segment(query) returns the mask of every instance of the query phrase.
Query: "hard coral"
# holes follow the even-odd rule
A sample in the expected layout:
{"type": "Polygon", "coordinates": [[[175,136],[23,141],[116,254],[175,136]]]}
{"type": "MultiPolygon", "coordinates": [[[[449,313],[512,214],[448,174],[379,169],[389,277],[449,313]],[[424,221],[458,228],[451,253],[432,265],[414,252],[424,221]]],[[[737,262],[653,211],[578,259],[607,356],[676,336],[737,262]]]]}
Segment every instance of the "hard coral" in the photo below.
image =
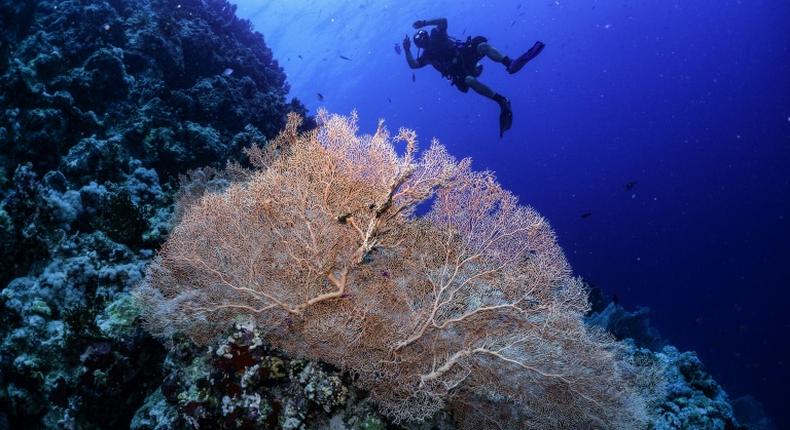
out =
{"type": "Polygon", "coordinates": [[[184,339],[176,339],[166,362],[169,373],[160,389],[152,395],[137,413],[131,427],[136,430],[166,428],[216,428],[221,429],[254,428],[312,429],[327,428],[331,422],[334,428],[353,428],[366,420],[380,420],[371,403],[354,390],[347,378],[337,370],[317,362],[292,359],[273,349],[263,339],[263,332],[249,322],[236,324],[213,343],[208,350],[196,348],[184,339]]]}
{"type": "Polygon", "coordinates": [[[235,16],[233,7],[226,0],[0,0],[0,261],[0,299],[0,426],[70,428],[126,427],[159,376],[162,347],[140,331],[133,308],[119,304],[169,230],[173,206],[171,182],[190,169],[206,166],[223,167],[228,160],[242,159],[242,148],[252,137],[263,142],[284,126],[288,110],[305,111],[298,101],[287,102],[285,76],[260,35],[235,16]],[[235,70],[231,77],[221,75],[226,68],[235,70]]]}

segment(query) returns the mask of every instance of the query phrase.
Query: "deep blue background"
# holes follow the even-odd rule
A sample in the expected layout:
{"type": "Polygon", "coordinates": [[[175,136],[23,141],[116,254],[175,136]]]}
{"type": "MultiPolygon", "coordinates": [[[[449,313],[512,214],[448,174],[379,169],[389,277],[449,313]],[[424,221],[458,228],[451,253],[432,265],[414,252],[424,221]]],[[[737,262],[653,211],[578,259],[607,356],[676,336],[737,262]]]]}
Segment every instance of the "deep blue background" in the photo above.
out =
{"type": "Polygon", "coordinates": [[[241,0],[239,12],[263,33],[289,76],[293,93],[314,110],[321,105],[338,114],[358,109],[363,131],[372,132],[377,118],[385,118],[391,128],[406,126],[416,129],[425,143],[435,136],[458,157],[472,156],[476,168],[494,170],[503,184],[550,219],[576,272],[619,298],[626,306],[649,305],[657,328],[682,350],[695,350],[733,398],[750,392],[757,396],[782,428],[790,428],[784,406],[789,378],[790,320],[786,317],[790,293],[790,102],[790,3],[782,0],[608,1],[513,1],[480,2],[443,0],[402,2],[387,1],[281,0],[262,5],[252,0],[241,0]],[[482,80],[512,99],[515,126],[502,141],[497,138],[497,105],[474,94],[461,94],[430,68],[416,71],[414,83],[404,58],[392,48],[411,30],[411,21],[442,16],[449,18],[451,36],[482,35],[513,57],[540,39],[548,45],[543,54],[516,76],[508,76],[500,65],[485,60],[482,80]],[[624,189],[628,181],[637,181],[632,191],[624,189]]]}

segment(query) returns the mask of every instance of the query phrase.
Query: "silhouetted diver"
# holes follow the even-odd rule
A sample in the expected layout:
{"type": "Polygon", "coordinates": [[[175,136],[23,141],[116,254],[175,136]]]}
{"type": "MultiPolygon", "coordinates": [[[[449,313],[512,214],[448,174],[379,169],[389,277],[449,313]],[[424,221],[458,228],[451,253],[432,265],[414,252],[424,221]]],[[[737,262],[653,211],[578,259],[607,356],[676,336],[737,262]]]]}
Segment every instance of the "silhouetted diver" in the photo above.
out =
{"type": "Polygon", "coordinates": [[[414,70],[430,64],[462,92],[467,92],[470,87],[477,93],[495,101],[500,107],[500,137],[512,126],[512,112],[510,102],[507,98],[495,92],[477,79],[482,72],[482,65],[477,63],[486,56],[496,62],[503,64],[510,74],[516,73],[541,52],[545,46],[542,42],[538,41],[525,53],[514,60],[502,54],[487,42],[484,36],[468,37],[465,42],[449,37],[447,33],[447,20],[443,18],[428,20],[418,20],[412,25],[416,30],[429,25],[435,26],[430,33],[420,29],[414,36],[414,45],[424,50],[415,60],[410,50],[411,42],[408,36],[402,41],[409,66],[414,70]]]}

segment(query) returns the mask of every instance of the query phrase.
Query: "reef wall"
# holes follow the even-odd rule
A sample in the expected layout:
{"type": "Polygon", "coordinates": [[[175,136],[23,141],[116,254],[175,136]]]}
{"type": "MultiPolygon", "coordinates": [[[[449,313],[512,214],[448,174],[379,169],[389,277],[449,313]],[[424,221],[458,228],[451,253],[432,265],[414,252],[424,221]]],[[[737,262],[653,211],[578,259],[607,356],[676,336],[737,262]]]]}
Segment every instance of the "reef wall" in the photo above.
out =
{"type": "Polygon", "coordinates": [[[241,158],[241,148],[254,143],[263,144],[280,130],[289,111],[305,112],[298,100],[287,101],[287,79],[260,35],[235,16],[235,8],[224,0],[2,0],[0,8],[0,261],[0,429],[38,423],[46,427],[71,428],[127,427],[137,409],[161,381],[164,348],[134,325],[136,313],[125,291],[139,280],[143,269],[168,232],[177,175],[198,167],[218,166],[241,158]]]}

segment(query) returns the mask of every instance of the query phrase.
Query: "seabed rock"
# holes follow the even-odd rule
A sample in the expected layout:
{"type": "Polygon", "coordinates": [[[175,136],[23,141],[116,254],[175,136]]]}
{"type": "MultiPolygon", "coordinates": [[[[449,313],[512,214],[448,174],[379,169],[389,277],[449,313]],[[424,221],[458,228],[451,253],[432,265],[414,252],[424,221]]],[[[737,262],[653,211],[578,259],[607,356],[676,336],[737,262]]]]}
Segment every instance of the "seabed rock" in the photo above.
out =
{"type": "Polygon", "coordinates": [[[197,348],[185,339],[176,340],[165,361],[166,375],[160,388],[150,396],[135,416],[131,428],[142,430],[165,428],[214,428],[221,429],[254,428],[313,429],[328,428],[349,429],[386,422],[384,418],[378,415],[373,404],[354,389],[348,376],[322,363],[289,358],[267,346],[262,339],[260,331],[250,324],[237,323],[227,336],[220,339],[206,351],[197,348]]]}

